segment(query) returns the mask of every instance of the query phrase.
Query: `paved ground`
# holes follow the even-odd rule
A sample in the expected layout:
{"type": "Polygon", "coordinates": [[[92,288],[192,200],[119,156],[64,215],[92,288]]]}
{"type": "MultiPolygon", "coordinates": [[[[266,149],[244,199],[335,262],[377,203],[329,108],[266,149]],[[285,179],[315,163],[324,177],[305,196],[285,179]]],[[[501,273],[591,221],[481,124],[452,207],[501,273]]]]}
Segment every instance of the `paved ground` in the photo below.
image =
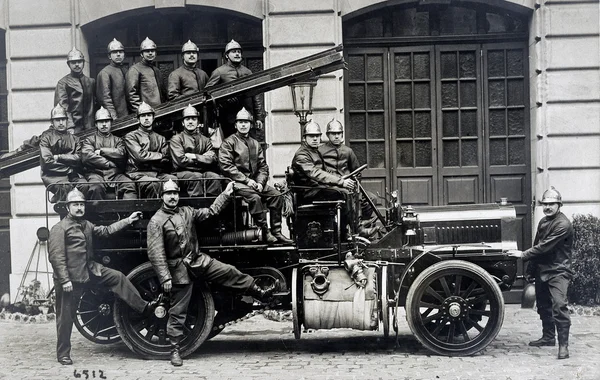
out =
{"type": "Polygon", "coordinates": [[[291,322],[273,322],[260,315],[227,329],[212,340],[206,343],[179,368],[174,368],[166,361],[151,361],[139,359],[120,343],[108,346],[98,345],[85,340],[75,330],[73,334],[73,366],[62,366],[55,361],[55,323],[29,324],[11,321],[0,321],[0,379],[73,379],[84,370],[89,370],[89,379],[98,378],[114,379],[236,379],[285,380],[308,379],[401,379],[506,380],[535,379],[543,380],[600,379],[600,316],[574,316],[570,346],[571,359],[556,361],[556,347],[534,348],[526,346],[528,341],[538,337],[540,328],[537,315],[532,309],[522,309],[517,305],[508,305],[506,311],[504,325],[498,337],[483,353],[473,357],[450,358],[432,355],[417,342],[406,325],[401,325],[399,337],[400,344],[396,348],[394,339],[383,340],[382,333],[341,330],[304,333],[301,340],[295,340],[291,331],[291,322]]]}

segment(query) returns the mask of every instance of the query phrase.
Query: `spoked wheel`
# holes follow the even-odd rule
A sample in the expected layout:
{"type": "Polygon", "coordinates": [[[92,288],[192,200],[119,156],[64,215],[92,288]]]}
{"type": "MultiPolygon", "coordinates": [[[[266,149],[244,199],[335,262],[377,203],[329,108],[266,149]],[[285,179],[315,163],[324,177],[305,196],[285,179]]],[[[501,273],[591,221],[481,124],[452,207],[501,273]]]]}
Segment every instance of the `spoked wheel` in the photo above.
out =
{"type": "Polygon", "coordinates": [[[415,280],[408,292],[406,302],[407,318],[409,326],[416,337],[425,347],[441,355],[458,356],[472,355],[484,349],[496,337],[502,326],[504,314],[504,303],[501,291],[494,279],[481,267],[465,261],[450,260],[437,263],[425,269],[415,280]]]}
{"type": "Polygon", "coordinates": [[[94,343],[105,344],[109,344],[117,342],[121,340],[118,332],[115,326],[113,313],[115,298],[112,292],[96,289],[85,289],[77,301],[77,308],[73,320],[78,331],[86,338],[94,343]]]}
{"type": "MultiPolygon", "coordinates": [[[[115,321],[116,327],[124,343],[134,352],[148,359],[155,359],[168,358],[170,353],[170,346],[166,330],[168,303],[158,307],[155,313],[148,318],[141,315],[133,310],[121,300],[117,300],[115,308],[115,321]]],[[[205,283],[197,282],[194,287],[184,328],[185,337],[180,344],[180,353],[183,358],[195,351],[207,338],[211,329],[215,312],[213,298],[205,283]]],[[[128,276],[132,283],[140,292],[143,298],[147,300],[156,299],[161,292],[161,287],[154,271],[150,263],[145,263],[135,268],[128,276]]]]}
{"type": "Polygon", "coordinates": [[[389,338],[389,327],[390,323],[389,318],[389,304],[388,285],[387,270],[387,266],[383,265],[381,269],[380,302],[380,319],[382,323],[384,338],[389,338]]]}

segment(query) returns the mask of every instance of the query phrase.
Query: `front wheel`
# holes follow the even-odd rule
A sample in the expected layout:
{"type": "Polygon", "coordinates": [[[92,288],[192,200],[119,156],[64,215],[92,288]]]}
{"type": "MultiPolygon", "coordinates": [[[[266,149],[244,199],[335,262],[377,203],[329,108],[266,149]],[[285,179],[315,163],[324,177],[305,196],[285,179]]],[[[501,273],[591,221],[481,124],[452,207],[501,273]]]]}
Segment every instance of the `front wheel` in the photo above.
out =
{"type": "MultiPolygon", "coordinates": [[[[134,352],[148,359],[165,359],[169,357],[171,348],[166,331],[166,325],[168,317],[168,313],[161,314],[157,312],[149,317],[144,317],[132,309],[122,300],[117,299],[114,312],[116,328],[124,343],[134,352]]],[[[213,298],[206,284],[199,281],[194,284],[192,296],[189,306],[184,328],[184,338],[180,344],[180,351],[182,358],[192,353],[207,339],[212,327],[215,310],[213,298]]],[[[145,300],[156,299],[162,291],[161,286],[150,263],[145,263],[131,270],[128,277],[145,300]]]]}
{"type": "Polygon", "coordinates": [[[494,340],[502,326],[504,314],[504,301],[500,288],[491,276],[482,268],[472,263],[458,260],[450,260],[437,263],[427,268],[415,279],[408,292],[406,301],[407,319],[409,326],[416,337],[425,347],[441,355],[458,356],[472,355],[484,349],[494,340]]]}

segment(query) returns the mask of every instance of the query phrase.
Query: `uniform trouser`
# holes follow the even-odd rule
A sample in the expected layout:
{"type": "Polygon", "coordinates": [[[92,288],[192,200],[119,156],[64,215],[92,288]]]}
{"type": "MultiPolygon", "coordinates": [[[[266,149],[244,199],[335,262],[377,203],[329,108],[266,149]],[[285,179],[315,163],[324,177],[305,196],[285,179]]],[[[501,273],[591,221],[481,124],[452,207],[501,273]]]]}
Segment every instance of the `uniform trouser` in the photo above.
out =
{"type": "MultiPolygon", "coordinates": [[[[360,199],[361,215],[361,219],[370,219],[373,215],[374,212],[373,209],[367,200],[365,196],[361,192],[360,199]]],[[[377,200],[377,196],[373,193],[369,191],[365,191],[368,198],[376,205],[377,200]]]]}
{"type": "MultiPolygon", "coordinates": [[[[245,292],[251,287],[254,282],[253,277],[240,271],[234,266],[212,259],[203,271],[201,280],[220,285],[224,287],[237,290],[241,293],[245,292]]],[[[174,285],[171,294],[170,301],[169,318],[167,322],[167,333],[169,337],[177,338],[183,335],[183,328],[187,315],[187,310],[191,299],[193,284],[185,285],[174,285]]]]}
{"type": "Polygon", "coordinates": [[[222,191],[222,187],[220,177],[216,173],[208,171],[204,172],[181,171],[175,173],[175,174],[179,180],[183,180],[189,197],[218,196],[222,191]]]}
{"type": "Polygon", "coordinates": [[[88,200],[95,199],[102,199],[101,195],[100,188],[96,186],[90,186],[85,178],[75,173],[62,176],[49,176],[43,175],[42,180],[47,189],[55,195],[55,201],[65,201],[67,193],[75,187],[83,193],[88,200]],[[70,185],[65,183],[70,181],[70,185]],[[65,184],[58,184],[62,182],[65,184]]]}
{"type": "Polygon", "coordinates": [[[77,303],[85,287],[93,287],[98,286],[110,289],[114,294],[125,302],[137,312],[142,313],[147,305],[146,301],[142,299],[138,291],[124,274],[113,269],[103,267],[101,270],[101,276],[96,276],[89,271],[90,281],[84,284],[78,283],[74,283],[74,288],[72,292],[64,292],[60,283],[55,278],[54,282],[56,294],[56,308],[57,342],[57,358],[66,357],[70,357],[71,345],[70,339],[73,325],[73,317],[77,307],[77,303]]]}
{"type": "MultiPolygon", "coordinates": [[[[342,207],[342,221],[347,220],[351,220],[350,224],[355,232],[355,221],[357,218],[355,211],[356,193],[351,193],[345,189],[332,187],[330,188],[318,188],[306,190],[302,196],[302,198],[305,203],[309,203],[314,200],[317,201],[325,201],[342,200],[346,203],[342,207]]],[[[342,222],[342,229],[344,229],[344,222],[342,222]]]]}
{"type": "Polygon", "coordinates": [[[125,175],[120,173],[114,175],[108,178],[96,173],[89,173],[85,175],[88,182],[99,182],[97,183],[90,183],[90,186],[94,186],[98,188],[97,190],[101,197],[100,199],[106,199],[106,193],[108,188],[116,187],[117,191],[116,197],[126,199],[136,199],[137,197],[135,183],[131,182],[131,179],[125,175]],[[118,181],[124,183],[111,183],[111,181],[118,181]]]}
{"type": "Polygon", "coordinates": [[[261,214],[264,219],[264,214],[269,210],[274,210],[279,213],[282,208],[284,199],[280,195],[281,193],[267,184],[264,185],[263,192],[259,193],[243,184],[236,183],[236,193],[241,196],[248,203],[250,214],[256,217],[261,214]]]}
{"type": "Polygon", "coordinates": [[[570,281],[570,276],[566,274],[559,274],[551,278],[546,281],[542,281],[539,276],[536,275],[535,284],[537,311],[542,321],[553,321],[557,329],[569,327],[571,323],[569,312],[567,307],[568,303],[567,294],[570,281]]]}
{"type": "Polygon", "coordinates": [[[158,174],[155,172],[134,172],[126,174],[133,180],[136,181],[139,187],[142,198],[160,198],[161,191],[162,187],[162,182],[168,181],[170,179],[177,180],[176,176],[169,174],[158,174]]]}

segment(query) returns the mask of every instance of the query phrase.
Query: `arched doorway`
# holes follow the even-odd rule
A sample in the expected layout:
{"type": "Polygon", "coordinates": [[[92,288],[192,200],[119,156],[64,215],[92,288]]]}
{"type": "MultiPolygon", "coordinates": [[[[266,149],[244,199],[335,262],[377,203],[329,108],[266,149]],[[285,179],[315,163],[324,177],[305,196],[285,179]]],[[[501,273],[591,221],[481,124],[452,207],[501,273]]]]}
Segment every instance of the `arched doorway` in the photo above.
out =
{"type": "Polygon", "coordinates": [[[140,60],[139,47],[141,41],[148,37],[157,44],[157,65],[166,80],[170,72],[182,65],[181,46],[189,39],[196,43],[200,50],[199,55],[200,67],[209,74],[222,63],[223,50],[227,42],[234,39],[240,43],[244,49],[244,64],[254,72],[263,70],[262,24],[260,20],[251,19],[232,12],[219,11],[207,7],[190,6],[183,8],[177,8],[158,11],[154,9],[131,11],[95,21],[86,25],[82,28],[88,44],[90,56],[90,74],[93,78],[108,62],[106,46],[115,37],[125,45],[126,64],[131,65],[140,60]]]}
{"type": "Polygon", "coordinates": [[[363,177],[372,191],[400,190],[402,203],[414,205],[444,205],[497,202],[504,198],[515,205],[521,226],[519,240],[520,249],[528,246],[531,239],[531,190],[527,16],[476,3],[458,2],[444,5],[421,2],[412,2],[404,5],[384,7],[343,21],[345,53],[349,69],[345,77],[347,140],[361,161],[370,165],[363,177]]]}

